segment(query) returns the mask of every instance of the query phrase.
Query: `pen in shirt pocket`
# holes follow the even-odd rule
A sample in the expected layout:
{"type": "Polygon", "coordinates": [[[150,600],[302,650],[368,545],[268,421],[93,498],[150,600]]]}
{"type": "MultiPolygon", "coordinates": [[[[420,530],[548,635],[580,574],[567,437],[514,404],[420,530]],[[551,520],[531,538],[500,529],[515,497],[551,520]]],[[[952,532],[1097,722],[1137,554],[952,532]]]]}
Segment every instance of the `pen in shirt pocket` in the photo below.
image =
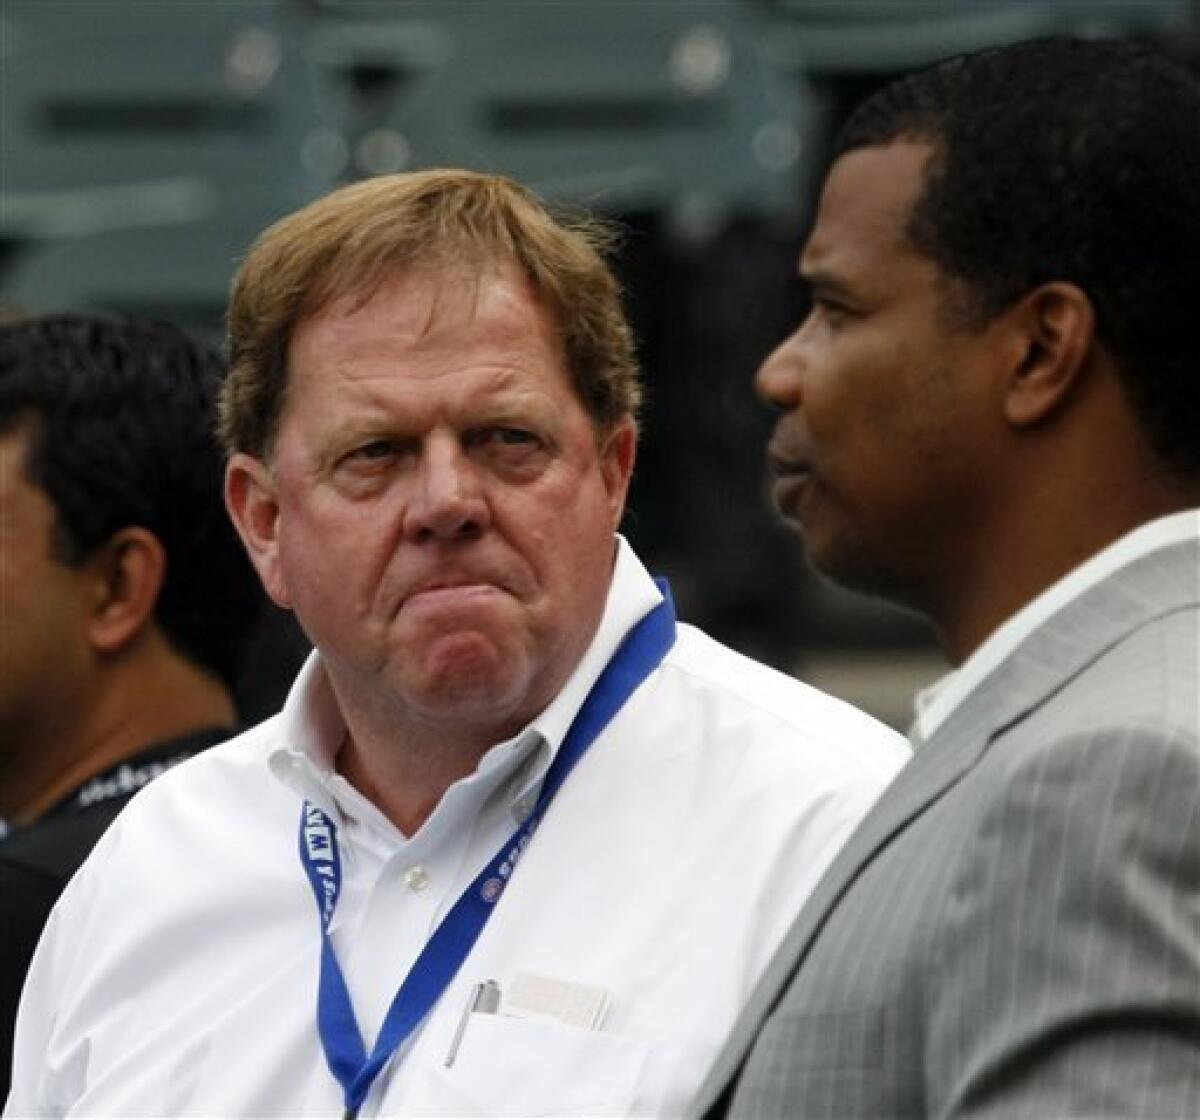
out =
{"type": "Polygon", "coordinates": [[[497,981],[489,979],[475,984],[472,989],[463,1013],[456,1030],[445,1060],[445,1067],[449,1068],[453,1065],[467,1028],[471,1014],[476,1012],[493,1014],[497,1012],[500,1004],[501,989],[497,981]]]}

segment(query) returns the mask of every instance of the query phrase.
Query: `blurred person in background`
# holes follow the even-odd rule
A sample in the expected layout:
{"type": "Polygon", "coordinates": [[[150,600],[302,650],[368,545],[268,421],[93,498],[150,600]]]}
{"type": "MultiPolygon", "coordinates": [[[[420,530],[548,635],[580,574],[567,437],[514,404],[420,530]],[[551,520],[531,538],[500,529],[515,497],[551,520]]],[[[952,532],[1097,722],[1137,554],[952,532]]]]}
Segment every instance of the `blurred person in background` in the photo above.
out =
{"type": "Polygon", "coordinates": [[[0,806],[4,834],[0,843],[0,1085],[7,1091],[13,1027],[22,981],[43,925],[64,886],[129,797],[159,774],[235,731],[232,683],[263,602],[262,592],[224,511],[223,458],[215,431],[216,401],[224,366],[217,355],[167,323],[66,314],[0,324],[0,806]]]}
{"type": "Polygon", "coordinates": [[[62,899],[38,953],[22,1007],[11,1114],[274,1115],[617,1115],[678,1113],[692,1094],[763,964],[842,840],[907,756],[904,740],[865,715],[676,623],[670,599],[618,532],[636,451],[640,379],[618,286],[601,253],[608,236],[592,222],[557,219],[512,180],[469,172],[432,171],[368,180],[337,191],[268,229],[251,250],[236,281],[229,315],[231,372],[223,397],[228,505],[271,599],[294,612],[316,648],[278,716],[175,770],[138,796],[62,899]]]}
{"type": "Polygon", "coordinates": [[[920,610],[935,623],[956,670],[918,699],[914,758],[852,836],[799,916],[693,1106],[697,1114],[746,1118],[1090,1117],[1192,1120],[1200,1114],[1200,398],[1195,305],[1200,286],[1200,82],[1152,50],[1125,41],[1035,40],[945,62],[886,87],[846,123],[799,268],[812,291],[812,312],[760,369],[758,389],[780,414],[770,449],[780,510],[800,527],[811,562],[834,579],[920,610]]]}

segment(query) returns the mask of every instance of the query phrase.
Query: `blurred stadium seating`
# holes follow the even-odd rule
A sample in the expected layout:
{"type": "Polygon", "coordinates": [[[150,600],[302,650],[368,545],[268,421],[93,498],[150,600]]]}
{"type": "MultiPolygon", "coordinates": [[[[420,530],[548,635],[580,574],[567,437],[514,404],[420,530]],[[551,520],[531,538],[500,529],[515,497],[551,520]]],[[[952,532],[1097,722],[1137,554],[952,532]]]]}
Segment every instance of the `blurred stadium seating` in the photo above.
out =
{"type": "MultiPolygon", "coordinates": [[[[34,312],[73,307],[156,314],[217,338],[230,274],[251,238],[273,219],[344,181],[370,174],[434,165],[468,166],[514,174],[547,198],[614,217],[628,230],[620,260],[649,383],[644,444],[626,528],[654,567],[671,575],[685,614],[727,640],[843,694],[902,724],[913,687],[941,667],[927,632],[903,613],[834,590],[805,571],[797,544],[774,523],[762,486],[761,451],[769,421],[752,397],[755,365],[803,312],[802,295],[789,278],[832,132],[849,104],[882,80],[941,55],[1050,32],[1141,35],[1194,59],[1198,24],[1195,0],[843,0],[232,0],[4,0],[0,10],[3,133],[0,145],[0,305],[34,312]]],[[[251,716],[272,709],[303,648],[294,631],[278,625],[266,642],[245,702],[251,716]]]]}

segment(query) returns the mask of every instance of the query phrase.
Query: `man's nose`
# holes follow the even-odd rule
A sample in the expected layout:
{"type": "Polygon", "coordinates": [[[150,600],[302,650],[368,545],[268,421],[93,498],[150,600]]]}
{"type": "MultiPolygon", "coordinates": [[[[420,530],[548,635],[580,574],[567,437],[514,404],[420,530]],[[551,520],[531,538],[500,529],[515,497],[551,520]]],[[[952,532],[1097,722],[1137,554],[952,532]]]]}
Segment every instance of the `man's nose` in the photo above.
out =
{"type": "Polygon", "coordinates": [[[405,536],[418,541],[469,539],[478,538],[490,523],[490,514],[480,470],[456,439],[442,438],[428,441],[422,452],[413,489],[405,511],[405,536]]]}
{"type": "Polygon", "coordinates": [[[762,364],[755,377],[755,387],[760,398],[777,409],[789,411],[799,408],[801,401],[801,359],[796,335],[792,335],[777,347],[762,364]]]}

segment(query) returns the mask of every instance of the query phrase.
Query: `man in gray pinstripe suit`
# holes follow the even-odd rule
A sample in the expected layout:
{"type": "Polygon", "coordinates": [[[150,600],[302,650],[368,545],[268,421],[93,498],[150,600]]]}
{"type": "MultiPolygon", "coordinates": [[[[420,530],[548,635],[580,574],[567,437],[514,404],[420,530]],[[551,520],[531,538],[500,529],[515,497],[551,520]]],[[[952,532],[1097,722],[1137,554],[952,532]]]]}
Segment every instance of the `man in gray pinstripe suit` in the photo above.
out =
{"type": "Polygon", "coordinates": [[[1130,43],[1047,39],[950,61],[887,87],[859,109],[844,129],[799,270],[812,290],[812,312],[759,371],[758,389],[781,413],[770,448],[779,507],[801,528],[812,563],[837,580],[898,600],[931,616],[957,669],[918,701],[915,757],[860,826],[806,905],[694,1103],[695,1115],[758,1118],[1136,1117],[1193,1120],[1200,1115],[1200,351],[1200,87],[1185,71],[1130,43]]]}

